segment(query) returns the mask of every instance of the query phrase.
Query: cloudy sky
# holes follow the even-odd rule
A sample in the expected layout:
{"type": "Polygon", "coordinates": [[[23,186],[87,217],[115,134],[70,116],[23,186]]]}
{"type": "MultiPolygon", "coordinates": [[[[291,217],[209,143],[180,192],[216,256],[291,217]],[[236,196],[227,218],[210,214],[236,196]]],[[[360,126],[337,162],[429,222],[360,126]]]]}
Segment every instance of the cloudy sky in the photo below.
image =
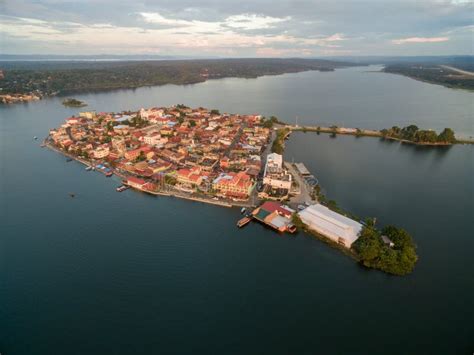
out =
{"type": "Polygon", "coordinates": [[[207,57],[275,57],[296,56],[301,57],[347,55],[430,55],[473,54],[474,0],[220,0],[139,0],[135,1],[113,0],[0,0],[0,52],[6,54],[138,54],[177,55],[207,57]]]}

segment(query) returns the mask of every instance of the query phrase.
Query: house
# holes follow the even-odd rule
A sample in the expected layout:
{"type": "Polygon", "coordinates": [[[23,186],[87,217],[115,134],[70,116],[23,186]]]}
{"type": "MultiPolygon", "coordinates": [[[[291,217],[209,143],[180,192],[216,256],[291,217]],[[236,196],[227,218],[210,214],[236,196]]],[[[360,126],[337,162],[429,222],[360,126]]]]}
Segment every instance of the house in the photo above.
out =
{"type": "Polygon", "coordinates": [[[255,219],[261,222],[278,231],[283,232],[288,231],[292,233],[296,231],[296,227],[292,223],[292,216],[295,211],[287,206],[281,204],[277,202],[267,201],[253,211],[252,214],[255,219]]]}
{"type": "Polygon", "coordinates": [[[362,225],[359,223],[347,217],[335,212],[320,204],[316,204],[310,206],[299,212],[299,216],[304,223],[311,229],[324,236],[345,247],[350,248],[353,243],[357,240],[362,229],[362,225]]]}
{"type": "Polygon", "coordinates": [[[142,189],[143,187],[146,183],[146,181],[142,179],[134,177],[128,177],[127,180],[127,184],[132,187],[139,189],[142,189]]]}
{"type": "Polygon", "coordinates": [[[93,157],[96,159],[102,159],[108,156],[110,152],[109,149],[110,148],[106,145],[102,145],[93,150],[93,157]]]}
{"type": "Polygon", "coordinates": [[[392,241],[391,239],[384,235],[382,235],[381,238],[384,244],[390,247],[391,248],[393,248],[395,245],[392,241]]]}
{"type": "Polygon", "coordinates": [[[180,183],[189,185],[194,186],[194,185],[198,186],[202,183],[203,179],[203,177],[199,168],[193,168],[191,169],[179,169],[177,172],[177,181],[180,183]]]}
{"type": "Polygon", "coordinates": [[[251,192],[253,187],[253,183],[250,176],[244,172],[234,173],[230,172],[228,173],[221,173],[212,183],[213,189],[217,191],[225,197],[229,197],[243,199],[247,199],[251,192]]]}
{"type": "Polygon", "coordinates": [[[145,154],[146,159],[150,159],[153,157],[154,153],[151,149],[150,147],[139,147],[139,148],[127,151],[126,153],[125,151],[125,158],[129,160],[133,160],[137,158],[143,152],[144,156],[145,154]]]}

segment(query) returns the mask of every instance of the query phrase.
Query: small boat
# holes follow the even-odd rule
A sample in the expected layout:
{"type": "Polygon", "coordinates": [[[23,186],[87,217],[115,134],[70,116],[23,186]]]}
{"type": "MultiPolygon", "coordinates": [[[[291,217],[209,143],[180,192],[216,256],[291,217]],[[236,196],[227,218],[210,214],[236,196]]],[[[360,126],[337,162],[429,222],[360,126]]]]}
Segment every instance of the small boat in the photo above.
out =
{"type": "Polygon", "coordinates": [[[113,174],[114,173],[110,171],[105,174],[106,177],[111,177],[113,174]]]}
{"type": "Polygon", "coordinates": [[[120,186],[116,188],[117,193],[118,192],[122,192],[130,188],[130,186],[126,185],[120,185],[120,186]]]}
{"type": "Polygon", "coordinates": [[[242,227],[248,224],[251,220],[251,218],[247,217],[245,217],[241,219],[237,222],[237,227],[241,228],[242,227]]]}
{"type": "Polygon", "coordinates": [[[39,146],[43,148],[47,145],[44,143],[43,143],[39,146]]]}
{"type": "Polygon", "coordinates": [[[36,136],[34,136],[33,139],[36,140],[39,138],[36,136]]]}
{"type": "Polygon", "coordinates": [[[92,166],[88,166],[84,169],[87,171],[91,171],[92,170],[92,166]]]}
{"type": "Polygon", "coordinates": [[[74,159],[71,158],[68,158],[67,157],[66,162],[70,162],[74,159]]]}
{"type": "Polygon", "coordinates": [[[291,233],[295,233],[297,231],[297,227],[295,225],[291,224],[290,223],[287,227],[287,231],[291,233]]]}
{"type": "Polygon", "coordinates": [[[69,194],[71,198],[74,198],[75,196],[75,194],[73,193],[71,193],[69,194]]]}
{"type": "Polygon", "coordinates": [[[244,207],[243,207],[240,212],[242,213],[240,214],[244,214],[246,212],[246,208],[244,207]]]}

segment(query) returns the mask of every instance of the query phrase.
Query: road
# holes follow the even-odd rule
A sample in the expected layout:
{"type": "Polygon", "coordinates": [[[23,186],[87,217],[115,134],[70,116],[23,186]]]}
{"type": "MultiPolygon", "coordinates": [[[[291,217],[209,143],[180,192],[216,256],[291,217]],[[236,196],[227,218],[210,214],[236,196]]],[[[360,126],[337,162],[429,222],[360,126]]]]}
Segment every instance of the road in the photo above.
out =
{"type": "Polygon", "coordinates": [[[300,187],[300,194],[292,197],[290,200],[291,207],[297,208],[298,205],[301,205],[307,202],[310,203],[314,203],[318,202],[311,198],[311,188],[305,181],[292,164],[288,162],[284,162],[286,167],[292,175],[300,187]]]}
{"type": "Polygon", "coordinates": [[[467,71],[450,66],[446,65],[440,65],[440,67],[456,72],[461,74],[469,76],[474,77],[474,72],[467,71]]]}

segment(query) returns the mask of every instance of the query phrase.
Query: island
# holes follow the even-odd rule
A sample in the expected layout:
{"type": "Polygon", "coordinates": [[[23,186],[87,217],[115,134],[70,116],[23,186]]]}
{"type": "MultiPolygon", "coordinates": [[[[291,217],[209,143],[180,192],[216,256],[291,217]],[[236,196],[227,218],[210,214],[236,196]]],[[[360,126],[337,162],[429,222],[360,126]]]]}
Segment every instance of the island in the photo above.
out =
{"type": "Polygon", "coordinates": [[[64,106],[71,107],[84,107],[88,105],[84,102],[73,98],[68,98],[64,100],[63,99],[62,103],[64,106]]]}
{"type": "Polygon", "coordinates": [[[292,129],[274,116],[267,118],[258,114],[246,115],[223,113],[215,109],[191,108],[181,104],[169,107],[142,108],[138,111],[104,112],[86,111],[66,119],[63,125],[50,131],[43,144],[67,157],[67,161],[75,160],[86,165],[85,170],[99,172],[108,177],[115,175],[121,179],[121,185],[115,188],[119,192],[132,189],[155,196],[169,196],[227,207],[238,206],[244,216],[236,224],[241,229],[253,220],[280,233],[295,233],[299,231],[311,234],[346,253],[366,267],[375,268],[394,275],[404,275],[412,271],[417,259],[415,246],[407,231],[389,225],[379,231],[371,220],[364,221],[344,211],[322,194],[317,178],[301,163],[285,162],[282,155],[286,139],[290,138],[292,129]]]}

